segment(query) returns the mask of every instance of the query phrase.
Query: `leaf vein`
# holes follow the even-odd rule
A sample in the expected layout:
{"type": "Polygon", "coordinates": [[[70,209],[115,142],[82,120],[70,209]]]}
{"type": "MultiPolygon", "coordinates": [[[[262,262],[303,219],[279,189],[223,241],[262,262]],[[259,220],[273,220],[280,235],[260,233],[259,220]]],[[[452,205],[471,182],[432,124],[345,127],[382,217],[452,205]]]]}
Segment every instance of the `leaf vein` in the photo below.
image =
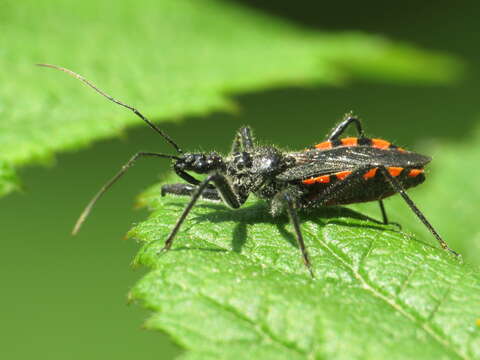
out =
{"type": "Polygon", "coordinates": [[[238,318],[243,321],[249,324],[255,332],[265,339],[266,338],[272,342],[277,343],[282,346],[292,350],[302,355],[308,354],[294,345],[294,343],[284,341],[280,338],[274,335],[268,327],[264,325],[259,325],[253,320],[242,314],[234,308],[225,304],[219,302],[211,297],[204,294],[200,295],[206,300],[225,311],[230,313],[238,318]]]}
{"type": "MultiPolygon", "coordinates": [[[[455,349],[447,339],[437,332],[425,322],[421,322],[412,314],[405,309],[393,299],[386,296],[367,281],[359,272],[355,270],[353,266],[346,261],[326,242],[319,237],[314,237],[318,239],[319,244],[345,267],[350,271],[355,278],[359,281],[362,286],[362,288],[370,293],[375,297],[383,301],[400,314],[414,323],[422,329],[432,338],[443,346],[448,350],[454,352],[459,357],[463,359],[470,359],[470,357],[462,353],[457,349],[455,349]]],[[[328,238],[327,232],[323,231],[324,237],[328,238]]]]}

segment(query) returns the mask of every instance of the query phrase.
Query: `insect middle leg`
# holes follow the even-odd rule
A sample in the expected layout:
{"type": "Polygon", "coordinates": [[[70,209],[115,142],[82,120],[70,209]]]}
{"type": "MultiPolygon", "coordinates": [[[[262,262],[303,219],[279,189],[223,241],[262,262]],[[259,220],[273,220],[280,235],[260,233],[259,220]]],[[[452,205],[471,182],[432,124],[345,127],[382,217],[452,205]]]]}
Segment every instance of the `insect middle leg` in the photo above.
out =
{"type": "Polygon", "coordinates": [[[388,225],[395,225],[400,231],[402,228],[401,224],[395,222],[390,222],[387,215],[383,200],[381,199],[379,200],[378,201],[379,205],[382,216],[382,218],[383,224],[388,225]]]}
{"type": "MultiPolygon", "coordinates": [[[[306,266],[312,278],[315,278],[314,274],[309,257],[309,255],[306,247],[304,241],[300,226],[300,222],[298,217],[294,198],[286,190],[277,194],[273,200],[273,202],[279,202],[284,204],[286,208],[291,224],[293,225],[296,237],[297,243],[301,251],[305,266],[306,266]]],[[[278,206],[278,204],[271,204],[274,206],[278,206]]]]}
{"type": "Polygon", "coordinates": [[[384,200],[380,200],[382,199],[378,200],[382,216],[383,222],[386,226],[387,224],[388,226],[389,222],[386,212],[385,207],[383,201],[384,200]]]}
{"type": "Polygon", "coordinates": [[[246,200],[248,196],[246,194],[236,193],[224,175],[216,173],[209,176],[198,185],[195,189],[188,204],[181,214],[166,240],[162,251],[170,250],[175,237],[183,223],[193,207],[211,183],[213,183],[225,204],[234,209],[239,208],[246,200]]]}

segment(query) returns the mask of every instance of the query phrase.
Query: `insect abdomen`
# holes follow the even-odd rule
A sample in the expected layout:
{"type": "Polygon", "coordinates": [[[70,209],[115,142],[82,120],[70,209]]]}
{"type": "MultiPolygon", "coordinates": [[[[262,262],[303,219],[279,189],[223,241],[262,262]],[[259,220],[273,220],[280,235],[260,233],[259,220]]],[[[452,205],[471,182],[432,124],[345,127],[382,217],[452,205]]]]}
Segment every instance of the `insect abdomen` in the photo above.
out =
{"type": "MultiPolygon", "coordinates": [[[[302,185],[306,191],[303,200],[304,206],[310,206],[321,198],[328,187],[339,181],[348,181],[349,183],[345,188],[333,194],[326,202],[318,205],[338,205],[374,201],[396,194],[390,183],[378,169],[373,168],[354,180],[349,177],[351,171],[345,171],[330,175],[325,175],[303,180],[302,185]]],[[[422,169],[413,169],[398,167],[389,167],[387,169],[391,175],[395,177],[402,185],[405,190],[420,184],[426,180],[422,169]]]]}
{"type": "Polygon", "coordinates": [[[395,145],[385,140],[376,138],[365,138],[347,137],[347,138],[325,141],[315,145],[314,148],[320,150],[326,150],[341,146],[367,146],[385,150],[389,149],[392,150],[394,149],[401,152],[405,152],[406,150],[395,145]]]}

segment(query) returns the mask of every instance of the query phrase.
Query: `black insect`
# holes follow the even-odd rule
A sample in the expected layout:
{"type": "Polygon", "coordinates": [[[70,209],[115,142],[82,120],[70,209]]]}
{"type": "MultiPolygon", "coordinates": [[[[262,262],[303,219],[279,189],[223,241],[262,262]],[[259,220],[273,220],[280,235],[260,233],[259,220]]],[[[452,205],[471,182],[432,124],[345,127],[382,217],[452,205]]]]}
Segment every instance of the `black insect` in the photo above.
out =
{"type": "Polygon", "coordinates": [[[165,242],[163,250],[170,249],[177,233],[191,210],[199,198],[222,202],[234,209],[241,207],[252,193],[269,202],[273,217],[286,211],[294,228],[296,238],[306,266],[313,277],[308,251],[305,246],[297,213],[299,209],[323,206],[373,201],[378,200],[384,223],[389,224],[382,199],[396,193],[400,194],[411,209],[439,242],[442,248],[458,256],[441,237],[406,193],[405,189],[418,185],[425,180],[424,167],[432,158],[399,148],[385,140],[365,137],[360,120],[348,114],[331,132],[325,141],[307,149],[296,152],[284,152],[273,146],[259,146],[255,144],[249,127],[243,127],[237,132],[229,155],[223,157],[215,152],[207,153],[185,153],[172,139],[134,108],[110,96],[81,76],[65,68],[47,64],[38,64],[66,72],[80,80],[108,99],[131,110],[172,145],[178,154],[173,155],[145,152],[136,153],[109,182],[103,186],[90,202],[80,216],[73,230],[73,234],[77,233],[97,200],[141,157],[157,157],[171,159],[174,172],[187,183],[163,185],[162,195],[171,194],[190,197],[190,201],[178,219],[165,242]],[[350,125],[356,126],[358,137],[339,138],[350,125]],[[196,179],[191,173],[206,175],[203,180],[196,179]]]}

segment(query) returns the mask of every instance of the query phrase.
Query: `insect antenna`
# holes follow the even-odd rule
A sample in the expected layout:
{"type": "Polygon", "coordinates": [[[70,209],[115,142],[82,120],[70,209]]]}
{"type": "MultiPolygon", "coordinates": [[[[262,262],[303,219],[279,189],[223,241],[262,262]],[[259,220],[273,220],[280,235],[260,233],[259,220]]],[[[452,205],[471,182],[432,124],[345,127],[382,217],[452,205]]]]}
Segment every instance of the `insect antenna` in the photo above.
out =
{"type": "Polygon", "coordinates": [[[170,159],[175,160],[180,160],[178,156],[156,153],[140,152],[132,156],[128,162],[124,164],[120,170],[100,189],[90,201],[84,209],[78,219],[72,231],[72,235],[76,235],[85,221],[94,206],[99,199],[116,183],[135,162],[138,158],[143,157],[157,157],[170,159]]]}
{"type": "Polygon", "coordinates": [[[38,66],[50,68],[54,69],[59,70],[68,74],[71,76],[76,78],[84,83],[101,95],[113,102],[132,111],[134,113],[149,125],[152,129],[158,133],[169,143],[173,146],[178,153],[183,153],[182,149],[165,133],[150,121],[142,114],[135,108],[116,99],[99,88],[88,80],[82,76],[66,68],[50,64],[42,64],[35,64],[38,66]]]}

